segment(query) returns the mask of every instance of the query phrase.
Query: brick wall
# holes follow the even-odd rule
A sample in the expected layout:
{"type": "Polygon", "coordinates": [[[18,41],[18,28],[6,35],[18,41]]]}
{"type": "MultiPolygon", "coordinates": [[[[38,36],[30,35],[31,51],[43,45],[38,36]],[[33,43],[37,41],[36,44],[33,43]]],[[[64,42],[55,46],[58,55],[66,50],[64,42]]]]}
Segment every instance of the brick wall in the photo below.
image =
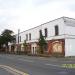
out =
{"type": "Polygon", "coordinates": [[[63,39],[55,39],[57,40],[52,40],[48,41],[48,52],[51,56],[53,53],[59,53],[63,55],[65,55],[65,40],[63,39]]]}

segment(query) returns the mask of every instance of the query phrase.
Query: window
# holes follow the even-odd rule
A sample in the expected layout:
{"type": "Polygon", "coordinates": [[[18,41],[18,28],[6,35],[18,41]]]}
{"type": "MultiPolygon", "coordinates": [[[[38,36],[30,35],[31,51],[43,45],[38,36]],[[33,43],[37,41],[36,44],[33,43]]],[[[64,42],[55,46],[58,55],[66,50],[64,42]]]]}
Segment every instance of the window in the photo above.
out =
{"type": "Polygon", "coordinates": [[[34,52],[34,48],[33,46],[33,50],[34,52]]]}
{"type": "Polygon", "coordinates": [[[28,34],[26,34],[26,41],[28,41],[28,34]]]}
{"type": "Polygon", "coordinates": [[[20,43],[21,41],[21,35],[20,37],[20,43]]]}
{"type": "Polygon", "coordinates": [[[55,36],[59,35],[59,29],[57,24],[55,27],[55,36]]]}
{"type": "Polygon", "coordinates": [[[31,33],[29,33],[29,40],[31,40],[31,33]]]}
{"type": "Polygon", "coordinates": [[[42,33],[42,30],[39,31],[39,37],[42,33]]]}
{"type": "Polygon", "coordinates": [[[34,53],[34,46],[33,48],[33,55],[34,53]]]}
{"type": "Polygon", "coordinates": [[[44,31],[45,31],[45,37],[47,37],[47,34],[48,32],[46,27],[44,31]]]}

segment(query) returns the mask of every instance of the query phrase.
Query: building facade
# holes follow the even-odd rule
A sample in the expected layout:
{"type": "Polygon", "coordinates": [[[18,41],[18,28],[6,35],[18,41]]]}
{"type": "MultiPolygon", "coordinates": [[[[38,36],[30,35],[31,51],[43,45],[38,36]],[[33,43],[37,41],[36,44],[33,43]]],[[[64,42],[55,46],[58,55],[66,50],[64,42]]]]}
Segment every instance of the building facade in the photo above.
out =
{"type": "Polygon", "coordinates": [[[55,54],[53,53],[58,53],[63,55],[64,56],[75,56],[75,45],[74,47],[75,43],[75,19],[70,18],[66,17],[62,17],[57,19],[56,19],[40,25],[31,29],[27,30],[23,32],[19,32],[21,33],[15,35],[16,37],[16,45],[14,51],[15,51],[19,50],[17,48],[19,44],[20,48],[20,51],[24,51],[24,47],[23,44],[25,39],[26,41],[28,49],[27,47],[27,49],[30,53],[35,54],[37,54],[38,46],[38,42],[40,35],[39,36],[41,30],[43,35],[44,36],[47,43],[47,49],[43,52],[45,52],[50,55],[55,54]]]}

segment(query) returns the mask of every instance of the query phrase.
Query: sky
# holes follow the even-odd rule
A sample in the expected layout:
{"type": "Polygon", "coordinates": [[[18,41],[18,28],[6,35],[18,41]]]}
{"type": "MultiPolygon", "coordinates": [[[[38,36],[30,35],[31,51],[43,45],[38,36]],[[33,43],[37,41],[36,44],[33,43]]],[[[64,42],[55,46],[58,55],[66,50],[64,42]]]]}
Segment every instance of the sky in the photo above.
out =
{"type": "Polygon", "coordinates": [[[18,33],[18,29],[20,29],[20,32],[24,31],[37,26],[39,25],[55,19],[58,18],[62,17],[63,16],[74,18],[75,18],[75,0],[0,0],[0,35],[4,29],[9,29],[13,31],[14,31],[15,35],[16,34],[18,33]]]}

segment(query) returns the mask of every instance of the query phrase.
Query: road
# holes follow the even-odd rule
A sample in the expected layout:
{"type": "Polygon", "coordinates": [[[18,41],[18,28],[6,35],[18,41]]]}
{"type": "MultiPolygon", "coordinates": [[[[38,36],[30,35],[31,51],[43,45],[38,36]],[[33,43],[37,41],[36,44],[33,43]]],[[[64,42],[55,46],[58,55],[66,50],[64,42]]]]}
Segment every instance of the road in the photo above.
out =
{"type": "Polygon", "coordinates": [[[71,60],[67,58],[52,58],[38,57],[29,56],[21,55],[16,55],[4,54],[0,54],[0,75],[75,75],[75,62],[74,58],[71,60]],[[63,67],[64,64],[70,64],[68,65],[66,66],[68,67],[63,67]]]}

